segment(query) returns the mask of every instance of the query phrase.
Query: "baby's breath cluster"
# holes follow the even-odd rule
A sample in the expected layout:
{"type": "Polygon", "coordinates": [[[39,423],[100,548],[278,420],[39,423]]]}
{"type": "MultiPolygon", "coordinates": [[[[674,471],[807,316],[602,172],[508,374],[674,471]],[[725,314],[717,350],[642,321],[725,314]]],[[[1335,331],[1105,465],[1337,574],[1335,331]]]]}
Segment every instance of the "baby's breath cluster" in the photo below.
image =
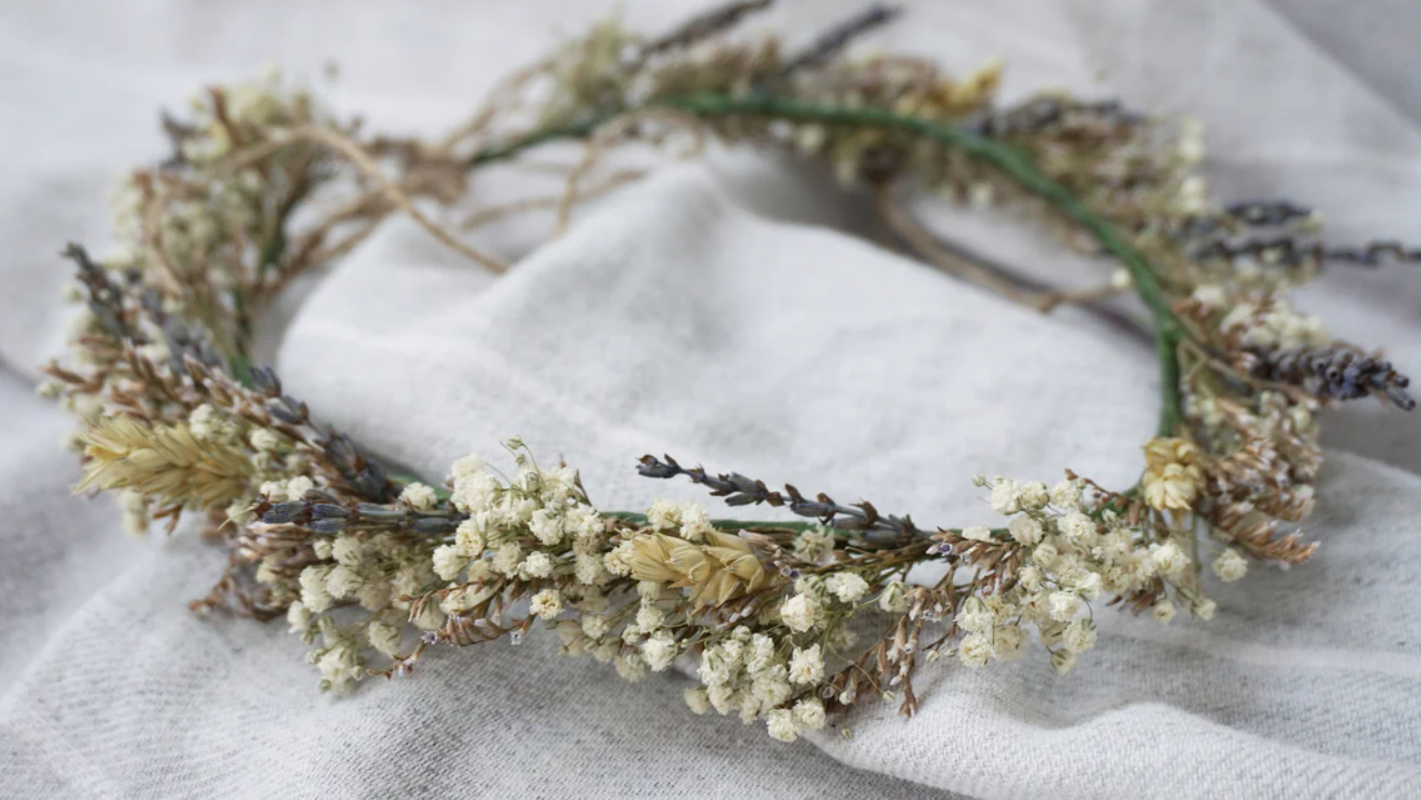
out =
{"type": "Polygon", "coordinates": [[[66,358],[49,364],[40,392],[76,415],[78,429],[64,441],[84,462],[78,492],[113,491],[129,533],[194,515],[231,556],[212,593],[192,606],[285,622],[307,645],[321,688],[347,692],[371,675],[407,675],[431,648],[465,646],[547,630],[567,656],[590,656],[632,681],[677,667],[700,680],[684,694],[691,712],[735,715],[785,742],[826,727],[863,699],[892,701],[908,716],[919,706],[912,679],[927,662],[957,670],[1033,656],[1065,675],[1094,647],[1109,605],[1169,623],[1181,612],[1205,621],[1217,612],[1207,586],[1243,578],[1256,562],[1301,562],[1317,550],[1296,529],[1317,503],[1319,411],[1368,396],[1409,411],[1408,378],[1379,354],[1332,338],[1321,320],[1293,307],[1288,292],[1326,269],[1421,261],[1421,250],[1390,241],[1340,247],[1319,239],[1320,214],[1289,200],[1216,201],[1195,169],[1206,156],[1201,126],[1134,113],[1111,101],[1046,92],[1009,107],[996,104],[999,61],[958,78],[921,59],[851,51],[853,41],[896,16],[879,6],[832,24],[802,47],[786,48],[776,36],[734,37],[736,26],[772,0],[738,0],[655,36],[605,22],[503,83],[466,125],[435,142],[365,133],[277,74],[201,94],[180,117],[164,117],[173,155],[126,178],[115,198],[117,250],[100,259],[70,244],[77,279],[65,292],[77,308],[66,358]],[[880,215],[909,249],[952,274],[1040,310],[1133,291],[1146,308],[1158,358],[1161,396],[1158,430],[1143,446],[1137,483],[1112,490],[1069,472],[1057,483],[976,479],[998,521],[995,526],[928,527],[877,507],[644,455],[635,467],[645,478],[690,480],[732,508],[777,508],[779,520],[720,519],[698,504],[656,500],[643,512],[597,510],[572,467],[537,462],[521,440],[508,441],[508,472],[473,455],[453,463],[444,482],[393,473],[353,437],[324,423],[266,367],[252,367],[253,319],[295,277],[347,254],[394,213],[404,213],[449,248],[496,272],[505,267],[421,210],[467,202],[470,173],[560,138],[586,143],[561,196],[470,210],[464,230],[525,209],[554,208],[561,225],[578,202],[626,178],[593,180],[602,154],[631,141],[659,145],[677,134],[779,148],[875,195],[880,215]],[[1100,289],[1044,291],[944,247],[906,212],[902,198],[927,191],[973,206],[1022,209],[1072,245],[1114,260],[1100,289]]]}

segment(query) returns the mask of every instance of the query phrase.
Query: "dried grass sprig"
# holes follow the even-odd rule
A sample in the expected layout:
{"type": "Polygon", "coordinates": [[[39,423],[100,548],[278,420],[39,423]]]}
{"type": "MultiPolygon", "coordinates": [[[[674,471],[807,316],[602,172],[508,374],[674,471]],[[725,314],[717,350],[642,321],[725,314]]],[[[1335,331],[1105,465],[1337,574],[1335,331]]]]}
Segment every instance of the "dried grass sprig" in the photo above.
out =
{"type": "Polygon", "coordinates": [[[226,505],[243,494],[253,469],[245,454],[220,441],[200,442],[188,426],[158,426],[146,424],[128,416],[102,418],[77,435],[84,446],[85,472],[75,491],[101,490],[131,490],[169,505],[205,508],[226,505]]]}

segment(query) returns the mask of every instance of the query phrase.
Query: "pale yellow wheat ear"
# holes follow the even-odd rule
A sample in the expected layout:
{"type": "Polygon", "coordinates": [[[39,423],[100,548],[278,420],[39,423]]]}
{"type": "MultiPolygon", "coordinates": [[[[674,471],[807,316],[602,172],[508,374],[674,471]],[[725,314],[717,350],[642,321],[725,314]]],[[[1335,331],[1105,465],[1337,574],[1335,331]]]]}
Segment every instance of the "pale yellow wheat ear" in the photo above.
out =
{"type": "Polygon", "coordinates": [[[707,546],[698,545],[673,536],[658,534],[641,536],[633,540],[632,571],[636,579],[692,589],[691,600],[693,606],[719,605],[765,586],[780,583],[779,575],[765,569],[748,542],[734,535],[714,531],[707,534],[707,546]]]}
{"type": "Polygon", "coordinates": [[[95,488],[107,490],[128,489],[167,505],[209,507],[225,505],[242,495],[252,470],[251,462],[245,453],[226,443],[199,441],[186,425],[153,425],[127,415],[100,419],[80,432],[79,439],[85,446],[84,475],[74,491],[79,493],[95,488]]]}

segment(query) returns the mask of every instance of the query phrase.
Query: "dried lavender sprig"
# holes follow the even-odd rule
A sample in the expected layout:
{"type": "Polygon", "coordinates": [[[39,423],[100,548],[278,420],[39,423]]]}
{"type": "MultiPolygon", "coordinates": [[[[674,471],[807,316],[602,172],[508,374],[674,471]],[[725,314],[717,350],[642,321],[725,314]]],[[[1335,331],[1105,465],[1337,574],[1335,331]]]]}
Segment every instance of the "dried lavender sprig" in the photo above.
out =
{"type": "Polygon", "coordinates": [[[1302,242],[1292,237],[1283,236],[1271,239],[1251,239],[1239,242],[1216,240],[1195,251],[1191,256],[1196,260],[1224,259],[1232,261],[1240,255],[1289,266],[1296,266],[1308,261],[1345,263],[1359,266],[1374,267],[1381,265],[1387,256],[1396,262],[1421,263],[1421,248],[1409,248],[1396,241],[1381,241],[1371,242],[1359,247],[1344,246],[1332,247],[1320,242],[1302,242]]]}
{"type": "Polygon", "coordinates": [[[639,63],[648,57],[668,50],[685,47],[715,35],[737,24],[746,16],[767,9],[775,0],[739,0],[707,11],[692,18],[669,33],[647,43],[640,48],[633,63],[639,63]]]}
{"type": "Polygon", "coordinates": [[[1273,227],[1286,225],[1296,219],[1307,219],[1313,216],[1314,210],[1282,199],[1276,200],[1235,202],[1223,207],[1223,212],[1187,217],[1176,233],[1185,238],[1201,237],[1228,232],[1231,224],[1252,227],[1273,227]]]}
{"type": "Polygon", "coordinates": [[[181,318],[169,313],[164,309],[161,296],[152,288],[144,291],[141,297],[142,306],[154,323],[162,332],[165,344],[169,352],[169,361],[175,373],[180,373],[184,368],[185,359],[189,357],[210,369],[225,369],[223,357],[213,342],[211,331],[199,321],[181,318]]]}
{"type": "Polygon", "coordinates": [[[1323,349],[1297,348],[1278,350],[1249,350],[1256,360],[1250,367],[1253,375],[1262,379],[1302,386],[1323,399],[1349,400],[1374,395],[1383,396],[1399,408],[1410,411],[1416,404],[1405,390],[1410,382],[1408,377],[1397,372],[1390,362],[1343,347],[1336,346],[1323,349]]]}
{"type": "Polygon", "coordinates": [[[832,27],[818,37],[800,54],[787,60],[775,80],[782,80],[795,72],[821,63],[836,54],[854,39],[893,20],[903,12],[900,7],[875,5],[832,27]]]}
{"type": "MultiPolygon", "coordinates": [[[[395,487],[379,462],[370,457],[365,449],[346,434],[328,425],[320,442],[326,458],[359,497],[371,503],[385,503],[390,501],[395,491],[395,487]]],[[[283,393],[281,382],[270,366],[251,367],[249,377],[253,390],[269,398],[266,410],[275,418],[287,424],[307,427],[322,433],[310,416],[307,404],[283,393]]]]}
{"type": "Polygon", "coordinates": [[[978,135],[996,137],[1038,133],[1051,126],[1075,116],[1085,117],[1118,125],[1135,125],[1147,120],[1143,114],[1131,110],[1114,100],[1083,102],[1051,97],[1035,98],[1013,108],[1002,110],[986,110],[975,113],[963,122],[961,127],[978,135]]]}
{"type": "MultiPolygon", "coordinates": [[[[141,292],[139,298],[143,310],[161,332],[169,354],[169,362],[174,374],[184,374],[185,360],[189,357],[206,366],[215,368],[222,364],[223,360],[209,329],[199,321],[181,318],[168,312],[156,290],[150,288],[141,292]]],[[[84,247],[71,242],[61,254],[78,265],[78,278],[88,291],[87,306],[99,322],[109,333],[136,346],[148,343],[148,339],[128,318],[128,313],[123,307],[124,289],[112,280],[107,271],[94,262],[84,247]]],[[[135,287],[140,281],[137,271],[127,270],[124,278],[135,287]]]]}
{"type": "Polygon", "coordinates": [[[1286,200],[1268,200],[1264,201],[1242,201],[1229,204],[1223,210],[1225,214],[1244,224],[1254,226],[1272,226],[1285,224],[1295,219],[1305,219],[1313,216],[1313,210],[1286,200]]]}
{"type": "Polygon", "coordinates": [[[418,534],[434,535],[451,533],[469,516],[453,509],[417,510],[406,506],[363,502],[343,502],[336,496],[320,489],[310,489],[298,500],[273,503],[262,501],[252,511],[262,523],[273,525],[296,525],[310,528],[318,533],[330,535],[348,530],[408,530],[418,534]]]}
{"type": "Polygon", "coordinates": [[[107,272],[93,261],[84,247],[71,241],[60,255],[75,263],[78,268],[78,278],[88,292],[86,303],[91,312],[103,327],[115,337],[132,341],[138,344],[144,343],[142,337],[137,335],[128,323],[121,304],[123,295],[121,288],[111,280],[107,272]]]}
{"type": "Polygon", "coordinates": [[[712,496],[723,497],[727,505],[736,506],[767,504],[773,507],[785,507],[798,516],[815,518],[827,526],[838,530],[863,533],[865,540],[878,544],[902,544],[914,538],[930,538],[933,534],[916,527],[908,516],[882,515],[866,500],[852,506],[840,505],[823,492],[813,500],[806,499],[794,486],[786,484],[783,492],[770,490],[764,482],[736,473],[713,475],[701,467],[685,468],[667,454],[662,461],[648,454],[639,459],[638,473],[645,477],[664,479],[685,476],[695,483],[710,487],[712,496]]]}

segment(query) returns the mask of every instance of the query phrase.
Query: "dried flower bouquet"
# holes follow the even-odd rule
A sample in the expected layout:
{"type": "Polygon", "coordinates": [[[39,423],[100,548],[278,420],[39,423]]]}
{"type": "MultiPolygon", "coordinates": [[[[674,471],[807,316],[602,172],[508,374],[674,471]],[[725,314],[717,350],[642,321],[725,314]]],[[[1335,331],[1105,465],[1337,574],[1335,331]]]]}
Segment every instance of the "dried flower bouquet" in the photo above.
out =
{"type": "Polygon", "coordinates": [[[197,511],[231,560],[210,596],[192,605],[286,622],[308,645],[323,688],[345,690],[370,675],[405,675],[431,649],[553,630],[566,653],[611,662],[626,679],[698,660],[701,685],[685,692],[691,709],[765,720],[771,736],[788,742],[865,698],[899,699],[902,714],[915,712],[914,672],[944,655],[971,669],[1041,651],[1062,674],[1096,643],[1093,607],[1113,604],[1167,623],[1180,611],[1205,620],[1216,611],[1199,580],[1204,563],[1226,582],[1242,578],[1252,560],[1303,561],[1317,549],[1290,529],[1312,510],[1319,463],[1316,412],[1336,402],[1371,396],[1410,410],[1406,378],[1377,356],[1329,337],[1320,320],[1292,310],[1286,292],[1329,266],[1421,260],[1421,252],[1386,242],[1338,248],[1315,238],[1316,214],[1285,200],[1216,205],[1192,171],[1203,155],[1198,126],[1147,118],[1113,104],[1045,94],[1008,109],[993,105],[998,65],[955,80],[923,60],[897,56],[847,57],[844,45],[894,14],[878,7],[834,27],[803,51],[784,53],[775,37],[730,39],[730,29],[769,0],[749,0],[717,9],[653,39],[607,22],[508,80],[466,126],[435,143],[370,135],[274,77],[206,93],[185,118],[164,120],[175,149],[168,163],[134,172],[118,196],[117,228],[123,251],[98,262],[76,245],[66,251],[79,270],[72,298],[84,306],[68,355],[41,388],[81,419],[73,440],[85,466],[77,491],[117,491],[131,531],[197,511]],[[1001,527],[928,527],[876,508],[646,455],[637,469],[649,479],[689,479],[729,505],[784,507],[800,522],[713,519],[702,506],[657,500],[643,513],[595,509],[572,467],[538,463],[517,438],[505,443],[513,464],[506,473],[473,455],[455,462],[443,484],[390,474],[351,437],[320,423],[268,368],[249,365],[253,316],[297,275],[346,254],[393,214],[404,212],[450,248],[495,271],[505,266],[420,209],[464,198],[470,173],[559,139],[586,143],[562,196],[474,212],[465,229],[534,207],[555,208],[562,223],[578,202],[633,176],[588,181],[603,153],[630,141],[660,143],[677,134],[782,148],[830,166],[842,183],[874,191],[884,220],[913,251],[950,273],[1042,310],[1132,289],[1148,308],[1160,367],[1160,419],[1138,484],[1115,491],[1069,472],[1057,483],[978,477],[1001,527]],[[939,245],[896,198],[927,189],[967,203],[1026,209],[1070,244],[1115,260],[1116,274],[1098,293],[1047,293],[939,245]],[[931,560],[948,567],[931,586],[908,582],[909,570],[931,560]]]}

